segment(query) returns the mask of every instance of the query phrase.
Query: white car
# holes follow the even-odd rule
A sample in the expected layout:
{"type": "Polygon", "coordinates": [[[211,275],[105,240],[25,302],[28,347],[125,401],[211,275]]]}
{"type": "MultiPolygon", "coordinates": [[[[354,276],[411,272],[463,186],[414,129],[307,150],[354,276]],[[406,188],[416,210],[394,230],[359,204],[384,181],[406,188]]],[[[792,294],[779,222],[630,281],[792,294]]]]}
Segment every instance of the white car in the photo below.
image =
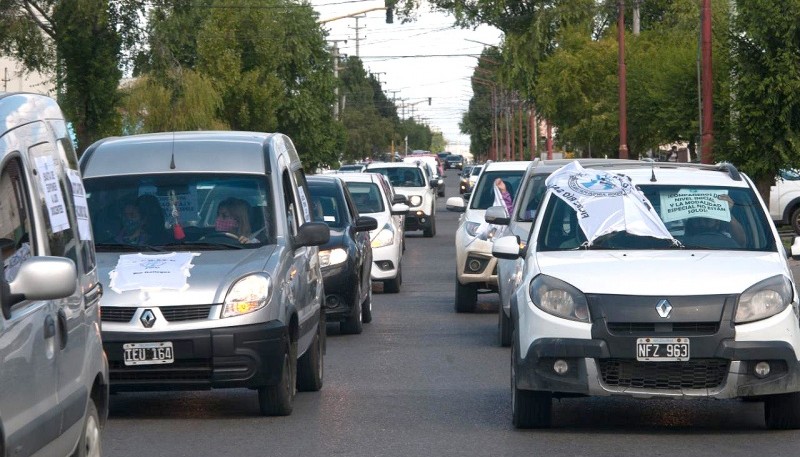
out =
{"type": "Polygon", "coordinates": [[[381,281],[384,285],[384,291],[390,293],[398,293],[402,282],[402,257],[404,249],[404,217],[410,208],[405,204],[400,202],[393,203],[394,197],[393,191],[390,185],[383,175],[376,173],[353,173],[342,175],[341,178],[346,184],[360,215],[372,217],[378,221],[378,228],[370,232],[370,236],[373,258],[373,267],[371,271],[371,281],[381,281]]]}
{"type": "Polygon", "coordinates": [[[437,182],[436,194],[440,197],[445,197],[445,183],[443,177],[440,172],[440,160],[436,155],[430,154],[416,154],[414,155],[406,156],[403,160],[404,163],[416,164],[425,168],[426,172],[431,178],[431,180],[437,182]]]}
{"type": "MultiPolygon", "coordinates": [[[[765,421],[768,429],[800,428],[800,334],[798,296],[783,244],[752,181],[729,164],[713,165],[644,163],[607,172],[589,169],[577,173],[575,164],[552,174],[527,244],[521,249],[519,237],[512,235],[495,240],[493,255],[511,259],[525,257],[522,277],[511,300],[512,326],[511,374],[513,423],[517,428],[549,427],[553,399],[568,396],[624,396],[637,398],[716,399],[742,398],[765,402],[765,421]]],[[[800,255],[800,238],[796,239],[793,255],[800,255]]]]}
{"type": "Polygon", "coordinates": [[[779,175],[776,179],[775,185],[770,187],[769,202],[770,215],[775,222],[781,224],[790,224],[795,233],[800,234],[800,173],[796,170],[784,169],[779,171],[779,175]]]}
{"type": "Polygon", "coordinates": [[[531,162],[523,161],[513,162],[491,162],[484,165],[483,170],[468,203],[461,197],[452,197],[447,200],[447,209],[451,211],[463,212],[455,238],[456,256],[455,307],[456,312],[473,312],[477,303],[478,292],[497,292],[497,283],[496,260],[492,256],[492,233],[486,233],[485,213],[488,208],[494,205],[495,200],[494,183],[498,177],[504,180],[508,192],[514,197],[519,188],[526,169],[531,162]]]}
{"type": "Polygon", "coordinates": [[[401,163],[372,163],[367,168],[366,172],[379,173],[388,178],[396,193],[407,197],[409,210],[405,218],[405,231],[422,230],[425,237],[433,237],[436,233],[435,219],[436,215],[436,190],[439,184],[430,178],[424,170],[415,164],[401,163]]]}

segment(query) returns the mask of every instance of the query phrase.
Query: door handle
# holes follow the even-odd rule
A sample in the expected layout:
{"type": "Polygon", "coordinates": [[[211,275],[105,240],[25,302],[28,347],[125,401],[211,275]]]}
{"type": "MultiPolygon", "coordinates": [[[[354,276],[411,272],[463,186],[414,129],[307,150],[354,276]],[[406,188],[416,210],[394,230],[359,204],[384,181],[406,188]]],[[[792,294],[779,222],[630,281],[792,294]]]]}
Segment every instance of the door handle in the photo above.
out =
{"type": "Polygon", "coordinates": [[[67,318],[66,313],[63,309],[59,309],[57,313],[59,331],[61,335],[60,344],[60,348],[62,349],[66,348],[68,337],[67,318]]]}
{"type": "Polygon", "coordinates": [[[47,339],[54,337],[56,333],[55,321],[52,315],[46,315],[44,322],[44,338],[47,339]]]}
{"type": "Polygon", "coordinates": [[[103,289],[102,284],[98,282],[88,291],[84,295],[85,308],[89,308],[95,304],[99,301],[103,294],[103,289]]]}

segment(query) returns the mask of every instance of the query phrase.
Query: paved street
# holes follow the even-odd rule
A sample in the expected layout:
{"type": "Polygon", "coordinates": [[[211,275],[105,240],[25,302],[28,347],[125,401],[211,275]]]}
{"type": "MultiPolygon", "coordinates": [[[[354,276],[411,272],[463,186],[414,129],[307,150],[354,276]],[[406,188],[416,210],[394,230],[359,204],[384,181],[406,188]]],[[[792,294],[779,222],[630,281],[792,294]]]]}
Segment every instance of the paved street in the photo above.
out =
{"type": "MultiPolygon", "coordinates": [[[[299,393],[291,417],[269,418],[259,416],[256,392],[242,389],[199,392],[127,393],[112,396],[110,419],[103,434],[104,455],[117,457],[138,456],[429,456],[529,456],[598,456],[639,455],[648,457],[689,455],[706,456],[795,455],[800,444],[800,431],[768,432],[763,425],[763,404],[734,401],[636,401],[629,399],[568,399],[555,403],[553,430],[516,431],[510,423],[509,350],[496,345],[496,295],[482,296],[480,313],[460,316],[453,311],[454,233],[459,215],[444,211],[445,199],[440,197],[436,237],[408,236],[403,268],[404,283],[399,294],[384,295],[375,287],[373,320],[360,335],[341,336],[331,327],[325,366],[325,385],[320,393],[299,393]]],[[[457,173],[448,171],[447,195],[457,195],[457,173]]]]}

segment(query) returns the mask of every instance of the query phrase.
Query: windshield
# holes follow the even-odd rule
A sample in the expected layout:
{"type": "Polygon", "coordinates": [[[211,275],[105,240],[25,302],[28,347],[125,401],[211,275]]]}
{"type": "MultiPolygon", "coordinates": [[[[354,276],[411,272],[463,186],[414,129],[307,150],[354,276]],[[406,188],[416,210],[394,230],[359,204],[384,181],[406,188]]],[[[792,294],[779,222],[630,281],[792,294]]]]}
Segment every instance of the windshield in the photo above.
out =
{"type": "Polygon", "coordinates": [[[548,175],[544,174],[538,174],[530,177],[524,191],[524,194],[520,196],[521,200],[517,215],[517,220],[523,222],[532,222],[535,218],[537,210],[546,192],[547,188],[545,184],[548,175]]]}
{"type": "Polygon", "coordinates": [[[390,167],[385,168],[368,168],[368,172],[380,173],[388,178],[393,187],[424,187],[426,186],[424,177],[421,170],[416,167],[390,167]]]}
{"type": "Polygon", "coordinates": [[[347,223],[347,214],[348,210],[342,194],[336,185],[331,184],[309,182],[309,189],[312,201],[312,215],[314,222],[323,222],[331,228],[338,229],[344,228],[347,223]]]}
{"type": "Polygon", "coordinates": [[[471,169],[471,176],[475,176],[479,175],[482,169],[482,166],[477,166],[471,169]]]}
{"type": "MultiPolygon", "coordinates": [[[[770,227],[756,196],[751,189],[696,186],[652,186],[640,185],[641,189],[673,237],[687,249],[724,250],[775,251],[776,247],[770,227]]],[[[555,251],[579,249],[586,242],[586,238],[578,223],[576,212],[562,199],[552,195],[543,216],[539,233],[537,251],[555,251]]],[[[671,240],[631,235],[626,232],[616,232],[599,238],[592,244],[591,249],[614,249],[637,250],[675,248],[671,240]]]]}
{"type": "Polygon", "coordinates": [[[373,183],[357,182],[347,182],[346,184],[358,210],[359,214],[370,213],[379,213],[384,211],[384,205],[380,190],[377,185],[373,183]]]}
{"type": "Polygon", "coordinates": [[[221,249],[248,248],[275,243],[273,220],[273,202],[267,178],[242,175],[179,174],[158,174],[89,178],[85,179],[86,194],[98,251],[109,251],[125,249],[138,250],[160,250],[165,247],[171,250],[196,249],[198,245],[221,249]]]}
{"type": "Polygon", "coordinates": [[[514,199],[518,190],[524,171],[520,170],[516,171],[500,170],[495,171],[488,171],[482,174],[476,188],[471,200],[471,209],[487,209],[495,204],[494,183],[497,178],[501,178],[505,183],[507,191],[514,199]]]}

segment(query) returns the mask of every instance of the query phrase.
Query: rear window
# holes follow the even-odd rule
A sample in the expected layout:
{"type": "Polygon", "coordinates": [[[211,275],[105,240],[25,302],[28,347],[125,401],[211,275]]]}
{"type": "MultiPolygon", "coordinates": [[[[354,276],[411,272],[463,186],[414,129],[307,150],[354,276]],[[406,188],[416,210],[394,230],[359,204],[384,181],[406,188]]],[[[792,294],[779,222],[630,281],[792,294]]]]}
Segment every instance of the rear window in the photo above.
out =
{"type": "Polygon", "coordinates": [[[517,215],[517,220],[523,222],[532,222],[535,218],[537,210],[546,192],[547,188],[545,184],[548,175],[544,174],[538,174],[530,177],[523,194],[518,197],[522,199],[519,208],[517,215]]]}
{"type": "Polygon", "coordinates": [[[426,186],[424,177],[421,170],[416,167],[387,167],[385,168],[371,168],[367,169],[367,172],[379,173],[387,177],[392,185],[395,187],[424,187],[426,186]]]}
{"type": "Polygon", "coordinates": [[[385,210],[382,195],[377,185],[373,183],[357,182],[347,182],[346,184],[358,210],[359,214],[379,213],[385,210]]]}
{"type": "Polygon", "coordinates": [[[325,222],[330,228],[339,229],[346,227],[348,210],[346,202],[342,194],[336,186],[310,182],[309,187],[312,203],[312,218],[314,222],[325,222]]]}
{"type": "Polygon", "coordinates": [[[494,187],[494,183],[497,178],[501,179],[505,182],[506,188],[513,199],[519,189],[524,171],[506,171],[498,170],[496,171],[488,171],[482,174],[476,188],[471,200],[471,209],[487,209],[494,205],[495,200],[494,187]]]}

